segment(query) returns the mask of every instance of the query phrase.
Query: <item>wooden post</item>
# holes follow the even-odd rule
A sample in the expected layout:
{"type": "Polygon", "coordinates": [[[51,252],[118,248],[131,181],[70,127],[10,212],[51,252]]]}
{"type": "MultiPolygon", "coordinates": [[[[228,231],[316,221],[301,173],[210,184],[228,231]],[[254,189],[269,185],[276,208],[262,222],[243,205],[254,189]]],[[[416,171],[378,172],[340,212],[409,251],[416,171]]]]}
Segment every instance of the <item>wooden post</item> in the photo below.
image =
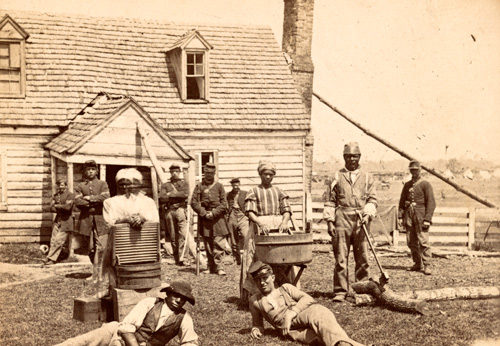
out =
{"type": "Polygon", "coordinates": [[[394,247],[398,246],[399,232],[399,231],[396,227],[393,231],[393,238],[392,236],[393,245],[394,247]]]}
{"type": "Polygon", "coordinates": [[[51,155],[51,184],[52,192],[53,196],[55,194],[57,189],[56,185],[57,177],[57,158],[51,155]]]}
{"type": "MultiPolygon", "coordinates": [[[[74,191],[74,176],[73,163],[69,162],[67,162],[67,178],[68,190],[73,193],[74,191]]],[[[68,243],[69,253],[69,257],[70,257],[74,256],[73,241],[73,232],[69,232],[68,243]]]]}
{"type": "Polygon", "coordinates": [[[472,206],[469,211],[468,220],[468,249],[471,250],[474,244],[475,240],[475,235],[476,209],[472,206]]]}
{"type": "Polygon", "coordinates": [[[152,190],[153,198],[158,208],[159,203],[158,194],[158,180],[155,168],[156,167],[152,166],[150,167],[152,186],[152,190]]]}
{"type": "Polygon", "coordinates": [[[101,180],[106,181],[106,165],[104,164],[100,164],[99,167],[99,173],[100,171],[99,178],[101,180]]]}

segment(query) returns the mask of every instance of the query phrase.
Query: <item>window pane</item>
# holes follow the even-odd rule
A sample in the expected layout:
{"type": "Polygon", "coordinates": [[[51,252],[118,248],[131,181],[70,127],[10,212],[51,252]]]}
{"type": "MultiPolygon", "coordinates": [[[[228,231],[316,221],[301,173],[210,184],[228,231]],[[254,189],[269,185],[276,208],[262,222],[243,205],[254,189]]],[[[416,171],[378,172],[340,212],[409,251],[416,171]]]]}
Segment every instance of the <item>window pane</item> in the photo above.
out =
{"type": "Polygon", "coordinates": [[[186,98],[189,99],[200,99],[200,93],[198,87],[197,82],[195,77],[187,77],[186,80],[186,98]]]}
{"type": "Polygon", "coordinates": [[[9,55],[9,45],[7,44],[0,44],[0,56],[4,57],[9,55]]]}
{"type": "Polygon", "coordinates": [[[189,75],[193,75],[194,73],[194,65],[187,65],[187,74],[189,75]]]}
{"type": "Polygon", "coordinates": [[[19,94],[20,92],[20,83],[18,82],[10,82],[10,92],[12,93],[19,94]]]}
{"type": "Polygon", "coordinates": [[[196,79],[199,92],[200,96],[200,99],[205,99],[205,78],[203,77],[197,77],[196,79]]]}
{"type": "Polygon", "coordinates": [[[0,57],[0,68],[8,68],[9,66],[9,57],[0,57]]]}
{"type": "Polygon", "coordinates": [[[12,67],[19,68],[20,66],[20,44],[16,43],[10,45],[10,66],[12,67]]]}
{"type": "Polygon", "coordinates": [[[196,68],[196,75],[203,75],[203,65],[198,65],[197,63],[196,68]]]}
{"type": "Polygon", "coordinates": [[[9,85],[10,83],[6,81],[0,81],[0,93],[9,93],[10,91],[10,87],[9,85]]]}
{"type": "Polygon", "coordinates": [[[187,63],[194,63],[194,54],[187,54],[187,63]]]}
{"type": "Polygon", "coordinates": [[[199,53],[197,54],[196,55],[196,63],[201,64],[199,63],[203,63],[203,53],[199,53]]]}

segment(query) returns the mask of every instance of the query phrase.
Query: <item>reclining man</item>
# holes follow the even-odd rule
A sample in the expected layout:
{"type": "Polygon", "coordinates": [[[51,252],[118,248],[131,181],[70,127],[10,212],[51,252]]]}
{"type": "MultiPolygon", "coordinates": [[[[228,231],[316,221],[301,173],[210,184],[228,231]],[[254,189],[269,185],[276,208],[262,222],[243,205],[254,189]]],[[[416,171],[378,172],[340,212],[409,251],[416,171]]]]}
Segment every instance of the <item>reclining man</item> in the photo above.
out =
{"type": "Polygon", "coordinates": [[[356,346],[361,344],[348,337],[346,333],[338,323],[332,311],[325,307],[315,302],[313,298],[293,285],[286,283],[279,288],[275,288],[275,278],[271,266],[260,261],[256,261],[251,265],[249,272],[260,292],[253,295],[250,299],[250,310],[252,317],[251,338],[260,339],[264,330],[263,317],[275,328],[281,330],[282,335],[295,341],[307,344],[323,344],[327,346],[356,346]]]}
{"type": "Polygon", "coordinates": [[[121,323],[115,321],[104,324],[99,328],[67,340],[55,346],[77,346],[90,345],[127,346],[166,345],[177,335],[180,341],[180,345],[187,346],[198,345],[198,338],[193,326],[193,321],[189,313],[182,308],[187,300],[192,306],[196,303],[189,283],[181,281],[175,281],[169,286],[160,290],[166,292],[166,298],[147,297],[141,300],[129,313],[121,323]]]}

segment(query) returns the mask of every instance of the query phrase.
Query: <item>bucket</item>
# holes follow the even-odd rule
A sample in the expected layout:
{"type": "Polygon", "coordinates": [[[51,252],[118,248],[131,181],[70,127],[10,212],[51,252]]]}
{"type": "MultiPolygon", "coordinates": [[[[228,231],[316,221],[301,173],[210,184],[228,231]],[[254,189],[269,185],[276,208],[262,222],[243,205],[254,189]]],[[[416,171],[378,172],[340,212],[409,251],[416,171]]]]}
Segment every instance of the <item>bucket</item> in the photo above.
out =
{"type": "Polygon", "coordinates": [[[265,235],[255,235],[255,243],[256,257],[261,261],[270,264],[282,264],[295,265],[308,263],[312,261],[313,241],[312,233],[295,233],[291,235],[283,233],[279,234],[265,235]]]}
{"type": "Polygon", "coordinates": [[[154,262],[152,263],[143,263],[119,265],[115,266],[116,270],[117,288],[124,289],[143,289],[157,287],[161,285],[161,262],[154,262]]]}

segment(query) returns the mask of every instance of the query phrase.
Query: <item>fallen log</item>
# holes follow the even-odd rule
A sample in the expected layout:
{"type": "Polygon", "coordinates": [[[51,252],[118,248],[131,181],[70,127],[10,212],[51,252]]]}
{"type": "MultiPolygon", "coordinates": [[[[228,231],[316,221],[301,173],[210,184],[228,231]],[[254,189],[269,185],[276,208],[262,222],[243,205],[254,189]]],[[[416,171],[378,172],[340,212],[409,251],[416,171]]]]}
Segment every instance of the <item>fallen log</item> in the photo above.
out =
{"type": "MultiPolygon", "coordinates": [[[[386,286],[382,286],[377,282],[373,280],[364,281],[356,282],[351,285],[352,289],[358,294],[364,295],[368,294],[374,297],[375,302],[396,311],[420,314],[424,315],[427,311],[425,304],[425,301],[401,296],[386,286]]],[[[367,304],[369,299],[365,296],[363,297],[358,297],[357,301],[367,304]]]]}
{"type": "Polygon", "coordinates": [[[377,282],[373,281],[363,281],[352,284],[351,286],[356,293],[355,300],[355,305],[366,305],[376,303],[380,303],[396,309],[397,311],[414,312],[423,313],[417,310],[423,308],[424,314],[426,309],[422,304],[417,304],[417,302],[422,302],[446,300],[465,299],[481,299],[496,298],[500,297],[500,287],[490,286],[462,287],[453,287],[437,289],[423,290],[416,290],[400,292],[396,293],[387,287],[381,288],[377,282]],[[384,296],[382,289],[387,292],[384,296]]]}

